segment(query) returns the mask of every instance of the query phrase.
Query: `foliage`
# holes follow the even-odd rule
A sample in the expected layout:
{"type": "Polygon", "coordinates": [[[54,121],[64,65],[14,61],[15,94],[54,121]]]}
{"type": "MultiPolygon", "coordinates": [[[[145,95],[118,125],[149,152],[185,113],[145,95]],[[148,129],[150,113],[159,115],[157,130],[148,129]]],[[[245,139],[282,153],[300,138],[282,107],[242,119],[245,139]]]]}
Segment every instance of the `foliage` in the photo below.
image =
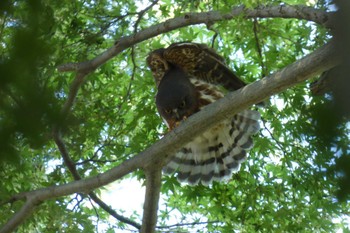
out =
{"type": "MultiPolygon", "coordinates": [[[[249,7],[255,7],[257,1],[218,0],[214,1],[201,0],[181,1],[166,0],[153,2],[135,1],[76,1],[33,0],[29,1],[1,0],[0,5],[0,148],[1,170],[0,203],[17,193],[69,182],[73,179],[51,137],[51,129],[59,124],[63,129],[65,142],[70,155],[82,177],[97,175],[117,165],[153,144],[166,130],[157,114],[154,102],[155,88],[151,73],[145,65],[145,59],[149,51],[180,41],[195,41],[211,45],[226,58],[228,64],[246,81],[253,82],[284,67],[324,44],[331,36],[327,30],[313,23],[292,19],[267,18],[254,20],[238,18],[209,25],[194,25],[165,33],[129,48],[99,68],[89,76],[80,90],[71,113],[63,117],[60,111],[67,97],[74,75],[69,73],[59,73],[56,69],[58,65],[91,59],[113,45],[116,40],[167,19],[179,16],[184,12],[201,12],[213,10],[227,12],[234,6],[243,3],[249,7]]],[[[348,216],[349,203],[345,197],[341,203],[336,196],[339,189],[338,180],[343,175],[336,166],[336,161],[345,161],[337,164],[349,164],[349,158],[340,156],[349,153],[349,124],[342,122],[336,125],[337,130],[332,145],[325,144],[317,134],[318,130],[313,110],[331,98],[313,97],[309,90],[309,83],[303,83],[273,97],[269,105],[259,109],[263,117],[262,130],[255,138],[255,145],[248,160],[229,183],[216,183],[210,187],[199,186],[193,187],[180,185],[174,177],[163,177],[162,193],[166,196],[166,206],[160,206],[158,226],[168,226],[175,210],[181,214],[176,227],[158,229],[192,233],[193,229],[203,232],[272,232],[334,232],[338,229],[348,229],[345,223],[348,216]],[[190,221],[206,223],[195,225],[185,225],[190,221]]],[[[84,193],[42,203],[33,216],[20,226],[18,232],[28,232],[28,228],[40,232],[90,232],[100,231],[113,232],[117,229],[131,229],[126,223],[110,224],[110,215],[96,205],[91,206],[89,198],[84,193]]],[[[1,225],[21,207],[22,201],[12,204],[3,204],[0,213],[1,225]]],[[[312,1],[288,0],[288,4],[306,4],[323,9],[328,8],[327,2],[321,1],[314,5],[312,1]]],[[[140,180],[144,179],[143,173],[138,171],[130,175],[140,180]]],[[[280,1],[264,0],[260,4],[280,4],[280,1]]],[[[137,213],[127,217],[138,221],[137,213]]]]}

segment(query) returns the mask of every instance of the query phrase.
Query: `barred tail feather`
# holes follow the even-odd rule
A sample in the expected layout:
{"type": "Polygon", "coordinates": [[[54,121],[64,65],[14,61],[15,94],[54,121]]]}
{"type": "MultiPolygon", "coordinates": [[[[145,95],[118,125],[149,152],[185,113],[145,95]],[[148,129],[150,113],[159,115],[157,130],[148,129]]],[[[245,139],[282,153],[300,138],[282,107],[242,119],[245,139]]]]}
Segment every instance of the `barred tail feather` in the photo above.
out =
{"type": "Polygon", "coordinates": [[[235,115],[231,120],[227,120],[210,129],[190,142],[176,154],[174,158],[164,167],[163,172],[167,174],[177,172],[177,177],[179,181],[188,183],[191,185],[196,185],[201,182],[204,185],[208,185],[215,181],[221,181],[230,179],[232,172],[238,171],[241,163],[245,161],[247,157],[247,152],[253,147],[253,141],[251,136],[259,131],[259,124],[260,116],[259,112],[252,110],[246,110],[235,115]]]}

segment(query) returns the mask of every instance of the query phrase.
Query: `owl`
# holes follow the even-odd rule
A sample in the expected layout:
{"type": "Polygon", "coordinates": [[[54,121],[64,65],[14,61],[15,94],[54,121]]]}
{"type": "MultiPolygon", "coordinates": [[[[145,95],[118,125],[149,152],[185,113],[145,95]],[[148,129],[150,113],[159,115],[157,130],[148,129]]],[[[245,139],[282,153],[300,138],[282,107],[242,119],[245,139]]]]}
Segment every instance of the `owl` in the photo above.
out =
{"type": "MultiPolygon", "coordinates": [[[[172,130],[189,117],[224,96],[225,92],[237,90],[247,85],[225,64],[225,60],[212,49],[203,44],[187,42],[173,44],[166,48],[162,48],[152,51],[147,58],[147,63],[151,70],[157,87],[156,102],[157,110],[168,128],[172,130]]],[[[247,109],[235,115],[230,119],[224,120],[189,142],[181,148],[163,169],[164,174],[171,174],[175,172],[179,181],[194,185],[199,184],[208,185],[215,181],[229,180],[233,173],[238,171],[241,163],[247,159],[247,153],[253,146],[252,136],[258,132],[260,116],[259,112],[247,109]]]]}

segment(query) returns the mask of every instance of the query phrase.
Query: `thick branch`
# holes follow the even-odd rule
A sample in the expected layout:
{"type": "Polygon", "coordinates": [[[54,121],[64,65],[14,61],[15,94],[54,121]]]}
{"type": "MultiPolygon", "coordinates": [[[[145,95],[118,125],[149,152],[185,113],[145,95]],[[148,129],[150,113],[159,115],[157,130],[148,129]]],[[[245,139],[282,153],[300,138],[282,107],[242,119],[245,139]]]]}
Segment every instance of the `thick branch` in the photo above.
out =
{"type": "Polygon", "coordinates": [[[328,13],[321,10],[306,6],[298,5],[291,6],[289,5],[281,5],[279,6],[260,6],[254,9],[247,9],[243,6],[233,7],[230,13],[225,13],[218,11],[213,11],[198,13],[186,13],[182,16],[164,21],[165,22],[152,26],[132,35],[120,38],[115,44],[115,45],[91,60],[78,63],[69,63],[59,66],[58,69],[60,72],[75,71],[77,72],[76,78],[71,85],[69,95],[62,111],[63,116],[66,116],[73,104],[79,89],[86,76],[124,50],[138,43],[164,33],[183,27],[191,25],[202,24],[209,25],[219,21],[228,20],[241,16],[245,16],[247,18],[290,18],[301,19],[311,21],[330,28],[334,27],[333,13],[328,13]]]}
{"type": "MultiPolygon", "coordinates": [[[[171,155],[194,137],[198,135],[214,125],[218,122],[233,115],[255,103],[260,102],[272,95],[280,92],[294,85],[323,72],[331,68],[340,63],[340,60],[336,53],[334,44],[330,43],[279,71],[263,79],[249,85],[235,92],[229,94],[225,97],[207,107],[198,113],[190,117],[182,124],[153,145],[138,155],[124,162],[120,165],[108,171],[97,176],[73,182],[63,185],[50,187],[37,190],[26,193],[27,198],[35,196],[35,201],[42,201],[84,191],[88,193],[92,190],[110,183],[139,168],[146,168],[150,167],[154,164],[159,164],[156,166],[162,166],[171,155]]],[[[0,233],[9,232],[15,229],[17,225],[13,225],[14,220],[18,224],[24,221],[28,215],[22,214],[29,210],[23,207],[0,231],[0,233]]],[[[34,199],[28,198],[25,206],[29,205],[34,199]]]]}
{"type": "Polygon", "coordinates": [[[22,207],[20,211],[16,212],[14,216],[0,229],[0,233],[3,233],[12,232],[26,219],[31,216],[32,212],[34,211],[36,206],[40,203],[35,197],[35,195],[34,195],[30,197],[32,198],[27,198],[26,202],[22,207]]]}
{"type": "MultiPolygon", "coordinates": [[[[208,106],[204,109],[189,118],[178,127],[173,130],[160,141],[157,147],[151,147],[140,154],[141,157],[143,153],[150,153],[155,156],[149,156],[145,161],[144,166],[149,166],[164,159],[164,152],[171,154],[175,152],[193,138],[219,122],[227,118],[231,118],[235,114],[243,110],[256,103],[262,102],[263,100],[288,88],[315,76],[335,66],[340,63],[340,59],[337,53],[333,42],[330,43],[318,49],[314,52],[278,71],[273,74],[258,81],[248,85],[241,89],[234,92],[230,93],[223,98],[208,106]]],[[[154,146],[158,144],[157,142],[154,146]]]]}
{"type": "Polygon", "coordinates": [[[306,6],[296,5],[292,6],[288,5],[281,5],[279,6],[260,6],[254,9],[247,9],[243,6],[233,7],[230,13],[225,13],[218,11],[213,11],[198,13],[186,13],[182,16],[164,21],[165,22],[152,26],[132,35],[120,38],[115,44],[115,45],[91,60],[78,63],[69,63],[59,66],[58,69],[60,72],[75,71],[77,72],[76,77],[70,87],[70,90],[68,98],[62,110],[63,117],[67,115],[71,108],[77,95],[78,91],[86,76],[124,50],[138,43],[164,33],[183,27],[191,25],[202,24],[209,25],[219,21],[228,20],[241,16],[245,16],[247,18],[290,18],[301,19],[315,22],[326,27],[334,27],[333,13],[328,13],[321,10],[306,6]]]}
{"type": "Polygon", "coordinates": [[[232,19],[239,16],[244,16],[247,18],[290,18],[301,19],[315,22],[326,27],[333,27],[333,13],[328,13],[321,10],[305,6],[299,6],[282,5],[278,6],[260,6],[254,9],[248,9],[243,6],[234,7],[229,13],[217,11],[213,11],[198,13],[186,13],[182,16],[167,20],[164,22],[150,27],[132,35],[120,38],[115,44],[115,45],[90,61],[78,63],[70,63],[59,66],[58,70],[62,72],[71,71],[81,71],[86,74],[94,70],[124,50],[138,43],[164,33],[186,26],[200,24],[212,24],[219,21],[232,19]]]}
{"type": "Polygon", "coordinates": [[[155,231],[155,227],[157,222],[157,215],[161,184],[161,171],[162,167],[156,164],[155,164],[153,168],[149,167],[151,168],[145,170],[146,178],[146,188],[144,206],[142,225],[141,229],[141,233],[151,233],[155,231]]]}
{"type": "Polygon", "coordinates": [[[79,89],[84,80],[87,75],[126,49],[138,43],[156,36],[179,28],[188,26],[190,25],[203,24],[209,25],[219,21],[232,19],[243,15],[247,18],[291,18],[307,20],[330,28],[334,27],[333,13],[328,13],[321,10],[306,6],[296,5],[292,6],[286,5],[281,5],[279,6],[261,6],[254,9],[247,9],[243,6],[233,7],[230,13],[225,13],[218,11],[211,11],[199,13],[186,13],[182,16],[164,21],[166,22],[157,24],[132,35],[120,38],[115,44],[115,45],[91,60],[78,63],[69,63],[59,66],[58,70],[62,72],[72,71],[76,71],[77,73],[76,77],[70,88],[69,96],[63,108],[62,112],[63,116],[66,116],[73,104],[79,89]]]}

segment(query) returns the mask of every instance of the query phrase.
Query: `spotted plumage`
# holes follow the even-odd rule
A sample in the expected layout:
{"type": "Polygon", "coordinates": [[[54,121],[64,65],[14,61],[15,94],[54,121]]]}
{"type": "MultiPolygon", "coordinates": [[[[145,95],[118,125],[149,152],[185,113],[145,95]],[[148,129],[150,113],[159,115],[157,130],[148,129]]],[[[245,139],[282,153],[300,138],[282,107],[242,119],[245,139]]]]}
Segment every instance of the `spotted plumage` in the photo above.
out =
{"type": "MultiPolygon", "coordinates": [[[[153,74],[158,90],[156,97],[156,103],[158,111],[170,130],[176,127],[193,114],[199,111],[209,104],[223,97],[224,93],[220,86],[230,91],[236,90],[244,86],[244,82],[235,75],[226,65],[223,58],[212,49],[202,44],[185,42],[172,44],[167,48],[157,49],[150,53],[147,59],[147,63],[153,74]]],[[[252,135],[258,132],[260,115],[257,111],[249,110],[244,110],[230,119],[226,119],[195,138],[178,151],[171,161],[164,168],[164,173],[169,174],[176,172],[178,180],[193,185],[200,183],[207,185],[214,181],[228,180],[234,171],[238,171],[241,163],[247,159],[247,152],[253,147],[252,135]]]]}

